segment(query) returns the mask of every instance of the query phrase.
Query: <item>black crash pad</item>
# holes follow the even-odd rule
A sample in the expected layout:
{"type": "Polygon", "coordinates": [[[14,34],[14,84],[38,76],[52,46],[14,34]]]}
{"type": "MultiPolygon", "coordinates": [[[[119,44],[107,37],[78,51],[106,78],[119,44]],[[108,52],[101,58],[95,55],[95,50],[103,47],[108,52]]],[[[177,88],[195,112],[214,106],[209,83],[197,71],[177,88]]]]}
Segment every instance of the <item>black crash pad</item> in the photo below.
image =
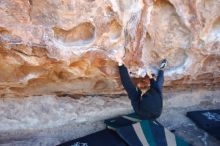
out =
{"type": "Polygon", "coordinates": [[[105,120],[106,127],[115,130],[122,139],[130,146],[174,146],[172,145],[179,146],[191,146],[191,145],[165,128],[158,122],[156,121],[142,120],[139,116],[134,113],[131,114],[105,120]]]}
{"type": "Polygon", "coordinates": [[[84,137],[73,140],[59,145],[60,146],[128,146],[117,134],[117,133],[111,130],[107,129],[100,131],[86,136],[84,137]]]}
{"type": "Polygon", "coordinates": [[[209,110],[195,111],[187,112],[187,117],[188,117],[195,122],[196,125],[201,128],[208,132],[208,133],[212,135],[218,139],[220,140],[220,109],[216,109],[214,110],[209,110]]]}

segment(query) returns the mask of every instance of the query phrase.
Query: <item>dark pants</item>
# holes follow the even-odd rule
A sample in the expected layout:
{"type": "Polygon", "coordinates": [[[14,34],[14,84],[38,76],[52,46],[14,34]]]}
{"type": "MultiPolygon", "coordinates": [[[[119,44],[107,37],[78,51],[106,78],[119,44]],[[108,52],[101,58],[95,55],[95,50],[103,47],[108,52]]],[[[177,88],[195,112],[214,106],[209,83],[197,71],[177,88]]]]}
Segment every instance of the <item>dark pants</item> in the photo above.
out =
{"type": "MultiPolygon", "coordinates": [[[[139,113],[140,109],[140,102],[142,91],[133,84],[131,79],[128,73],[127,68],[123,65],[121,66],[119,66],[119,71],[121,79],[122,84],[127,93],[130,100],[131,100],[131,104],[133,108],[136,113],[139,113]]],[[[150,88],[152,88],[158,91],[161,95],[162,97],[162,91],[164,79],[164,72],[161,70],[159,70],[158,75],[156,81],[152,80],[150,82],[150,88]]]]}

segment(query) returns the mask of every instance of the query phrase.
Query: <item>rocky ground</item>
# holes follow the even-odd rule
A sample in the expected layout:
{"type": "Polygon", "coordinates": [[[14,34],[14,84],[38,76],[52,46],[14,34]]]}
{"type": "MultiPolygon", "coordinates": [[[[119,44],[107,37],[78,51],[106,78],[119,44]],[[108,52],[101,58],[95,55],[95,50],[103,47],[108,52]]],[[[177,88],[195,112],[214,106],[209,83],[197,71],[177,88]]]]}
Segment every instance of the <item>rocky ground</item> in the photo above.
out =
{"type": "MultiPolygon", "coordinates": [[[[104,119],[132,112],[128,98],[125,96],[97,96],[75,97],[36,96],[35,97],[19,98],[4,98],[0,100],[0,145],[5,146],[12,145],[21,146],[55,145],[79,137],[86,135],[105,128],[103,121],[104,119]]],[[[220,91],[215,91],[195,90],[190,92],[166,93],[165,92],[164,109],[162,116],[158,119],[164,126],[170,129],[175,129],[177,134],[196,146],[219,146],[220,142],[202,130],[196,127],[184,114],[188,111],[202,109],[220,108],[220,91]]]]}

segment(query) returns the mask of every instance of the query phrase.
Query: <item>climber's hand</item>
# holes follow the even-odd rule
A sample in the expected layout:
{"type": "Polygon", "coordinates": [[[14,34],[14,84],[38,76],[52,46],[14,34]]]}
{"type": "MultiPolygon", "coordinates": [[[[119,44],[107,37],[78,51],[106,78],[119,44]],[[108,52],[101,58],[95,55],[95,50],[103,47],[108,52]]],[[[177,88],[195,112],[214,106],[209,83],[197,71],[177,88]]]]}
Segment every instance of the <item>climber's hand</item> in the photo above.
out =
{"type": "Polygon", "coordinates": [[[152,74],[150,70],[148,70],[147,73],[148,76],[151,80],[153,78],[152,74]]]}
{"type": "Polygon", "coordinates": [[[115,54],[115,60],[117,61],[119,66],[123,65],[124,64],[123,60],[124,54],[124,50],[120,50],[116,52],[118,53],[115,54]]]}

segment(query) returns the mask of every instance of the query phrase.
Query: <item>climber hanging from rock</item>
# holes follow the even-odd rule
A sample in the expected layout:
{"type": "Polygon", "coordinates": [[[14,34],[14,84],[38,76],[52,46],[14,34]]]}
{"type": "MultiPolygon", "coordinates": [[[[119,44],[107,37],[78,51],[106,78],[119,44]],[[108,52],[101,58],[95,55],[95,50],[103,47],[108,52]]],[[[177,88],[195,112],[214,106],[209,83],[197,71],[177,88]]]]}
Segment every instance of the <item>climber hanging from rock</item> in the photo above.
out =
{"type": "Polygon", "coordinates": [[[120,78],[121,78],[121,82],[128,95],[129,99],[131,100],[131,104],[136,114],[138,114],[141,118],[150,120],[154,120],[160,116],[162,111],[163,103],[163,95],[162,91],[164,79],[164,69],[165,69],[167,65],[167,61],[168,60],[164,59],[161,61],[158,73],[156,80],[152,76],[151,72],[148,71],[147,75],[148,75],[150,82],[150,88],[146,92],[142,94],[142,92],[139,87],[136,87],[132,82],[127,69],[124,64],[123,61],[124,52],[118,52],[115,56],[115,58],[118,63],[120,78]]]}

